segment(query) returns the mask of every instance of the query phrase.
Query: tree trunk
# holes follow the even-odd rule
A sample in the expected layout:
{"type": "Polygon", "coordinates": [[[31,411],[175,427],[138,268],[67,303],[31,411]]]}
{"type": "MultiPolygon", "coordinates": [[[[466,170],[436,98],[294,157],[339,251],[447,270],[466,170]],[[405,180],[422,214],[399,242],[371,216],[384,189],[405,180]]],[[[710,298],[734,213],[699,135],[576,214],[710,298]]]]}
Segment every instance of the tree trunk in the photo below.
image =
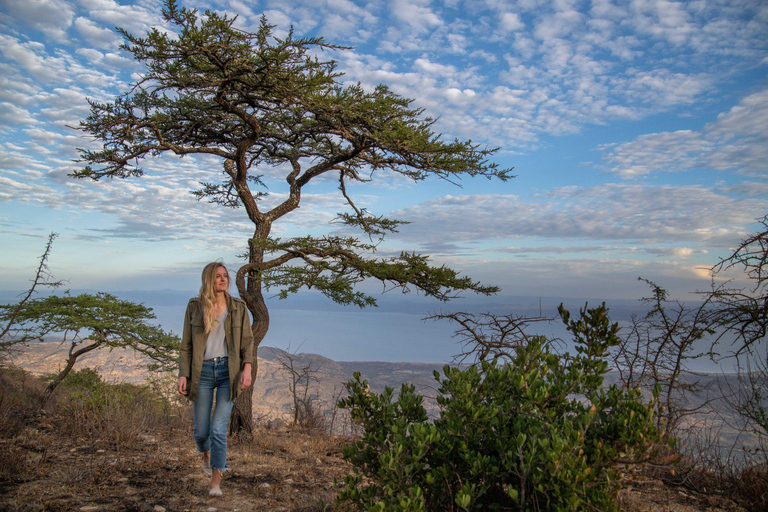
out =
{"type": "MultiPolygon", "coordinates": [[[[269,328],[269,313],[262,292],[261,282],[257,270],[248,271],[247,276],[240,270],[237,275],[236,282],[241,297],[245,302],[253,318],[252,328],[254,344],[253,350],[252,383],[250,387],[240,392],[234,404],[230,418],[230,435],[236,435],[242,433],[251,434],[253,429],[252,397],[258,371],[258,361],[257,354],[259,345],[266,335],[269,328]]],[[[249,249],[249,261],[253,264],[263,264],[263,251],[251,244],[249,249]]],[[[271,225],[265,223],[257,227],[254,239],[264,240],[268,237],[271,225]]]]}
{"type": "Polygon", "coordinates": [[[72,369],[74,366],[78,357],[85,353],[89,352],[101,346],[102,342],[96,342],[73,353],[74,344],[70,349],[69,354],[65,368],[48,384],[41,397],[41,407],[45,405],[56,388],[64,379],[72,369]]]}
{"type": "Polygon", "coordinates": [[[246,389],[241,391],[238,397],[235,401],[230,418],[230,435],[236,435],[240,433],[245,433],[249,434],[253,432],[252,395],[258,372],[258,360],[257,356],[258,346],[265,336],[267,332],[269,324],[269,318],[267,309],[262,297],[260,307],[258,303],[255,308],[248,304],[249,309],[254,317],[254,321],[252,327],[254,339],[253,360],[251,375],[252,379],[252,385],[246,389]]]}

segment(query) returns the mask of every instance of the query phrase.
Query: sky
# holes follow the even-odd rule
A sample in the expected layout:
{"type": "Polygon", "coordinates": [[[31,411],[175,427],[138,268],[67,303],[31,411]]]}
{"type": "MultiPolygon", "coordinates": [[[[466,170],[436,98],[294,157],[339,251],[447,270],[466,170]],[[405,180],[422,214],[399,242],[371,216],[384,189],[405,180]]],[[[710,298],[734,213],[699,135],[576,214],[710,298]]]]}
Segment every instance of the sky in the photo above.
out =
{"type": "MultiPolygon", "coordinates": [[[[238,15],[237,27],[255,31],[262,13],[282,36],[293,26],[297,36],[322,36],[326,42],[353,47],[323,54],[338,61],[342,82],[371,88],[382,82],[438,120],[435,129],[449,139],[456,137],[500,148],[493,158],[502,167],[515,167],[516,178],[509,181],[465,179],[457,186],[437,179],[415,183],[385,172],[366,184],[348,187],[358,204],[377,214],[412,221],[380,247],[380,255],[416,250],[503,291],[494,299],[437,306],[407,296],[414,317],[437,307],[447,310],[513,303],[512,297],[618,300],[636,300],[650,291],[637,277],[649,278],[683,299],[710,286],[710,268],[731,251],[768,212],[768,5],[764,0],[625,1],[517,0],[410,0],[202,1],[180,5],[238,15]]],[[[106,102],[127,91],[144,69],[121,49],[117,26],[139,35],[155,25],[167,29],[157,1],[116,2],[112,0],[0,0],[0,259],[0,290],[20,290],[27,286],[50,231],[59,232],[48,266],[73,289],[146,292],[149,305],[159,289],[194,295],[204,263],[220,258],[235,269],[252,228],[243,212],[197,201],[190,191],[221,176],[221,164],[213,159],[161,157],[145,161],[146,175],[140,179],[85,181],[66,176],[76,168],[77,149],[98,147],[74,127],[89,114],[87,98],[106,102]]],[[[278,347],[328,337],[317,345],[339,359],[408,358],[409,336],[425,339],[421,321],[406,322],[398,355],[383,349],[379,324],[358,310],[324,315],[319,301],[289,302],[269,301],[287,320],[272,323],[272,339],[278,347]],[[340,321],[352,326],[349,340],[370,336],[372,345],[332,349],[340,321]]],[[[328,178],[305,189],[301,208],[272,231],[281,237],[340,233],[333,217],[346,209],[335,180],[328,178]]],[[[276,170],[266,171],[269,206],[287,195],[276,170]]],[[[415,359],[443,358],[451,348],[444,348],[415,359]]],[[[384,305],[396,304],[398,298],[389,293],[384,305]]],[[[398,314],[395,305],[379,314],[398,314]]]]}

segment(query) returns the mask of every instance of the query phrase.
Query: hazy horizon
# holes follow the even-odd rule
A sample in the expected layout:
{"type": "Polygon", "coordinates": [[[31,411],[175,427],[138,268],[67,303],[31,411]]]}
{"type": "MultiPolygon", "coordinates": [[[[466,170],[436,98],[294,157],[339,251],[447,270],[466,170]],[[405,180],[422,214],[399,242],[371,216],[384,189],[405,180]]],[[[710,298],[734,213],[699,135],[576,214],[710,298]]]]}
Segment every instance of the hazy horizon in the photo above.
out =
{"type": "MultiPolygon", "coordinates": [[[[287,350],[318,354],[336,361],[375,361],[390,362],[449,363],[462,349],[453,336],[456,327],[447,320],[423,321],[424,317],[437,312],[456,312],[508,314],[532,317],[539,316],[539,300],[543,316],[555,318],[557,306],[562,302],[574,315],[587,303],[591,306],[599,305],[604,300],[592,298],[521,297],[517,296],[467,297],[443,303],[433,300],[392,292],[379,297],[379,307],[362,309],[338,305],[317,293],[304,292],[284,300],[267,299],[270,315],[270,329],[261,345],[287,350]]],[[[180,335],[186,303],[197,292],[181,290],[144,291],[110,291],[121,299],[142,303],[152,308],[157,317],[156,323],[180,335]]],[[[633,314],[641,316],[649,309],[638,300],[605,299],[611,320],[625,327],[633,314]]],[[[552,322],[533,325],[527,332],[561,338],[567,342],[571,338],[558,318],[552,322]]],[[[706,359],[693,362],[692,369],[696,371],[718,372],[723,369],[706,359]]],[[[0,289],[0,299],[3,303],[12,302],[17,293],[0,289]]],[[[72,289],[73,294],[98,291],[72,289]]]]}

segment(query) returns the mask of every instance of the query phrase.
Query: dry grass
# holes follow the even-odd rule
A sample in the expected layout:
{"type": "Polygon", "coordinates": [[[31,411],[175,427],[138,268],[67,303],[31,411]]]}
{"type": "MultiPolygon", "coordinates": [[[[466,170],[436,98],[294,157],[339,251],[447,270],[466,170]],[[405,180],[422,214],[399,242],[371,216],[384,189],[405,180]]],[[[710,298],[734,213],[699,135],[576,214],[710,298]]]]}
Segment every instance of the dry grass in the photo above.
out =
{"type": "MultiPolygon", "coordinates": [[[[207,497],[208,480],[202,473],[192,437],[191,413],[188,404],[142,387],[105,384],[86,372],[60,388],[44,411],[40,411],[37,401],[44,382],[16,370],[0,369],[0,511],[208,511],[212,508],[221,511],[321,512],[333,510],[336,491],[335,478],[340,480],[352,469],[340,456],[344,440],[310,431],[258,428],[253,435],[230,440],[229,464],[233,470],[224,477],[222,498],[207,497]]],[[[683,488],[666,485],[656,475],[635,474],[620,495],[622,510],[631,512],[666,511],[687,512],[740,510],[720,498],[699,496],[683,488]]]]}
{"type": "Polygon", "coordinates": [[[92,379],[94,375],[82,374],[59,390],[45,412],[39,410],[33,388],[45,385],[26,374],[2,370],[0,379],[0,510],[43,511],[101,510],[105,511],[186,510],[225,510],[316,511],[331,510],[335,494],[334,478],[345,475],[350,468],[341,460],[341,440],[310,432],[258,429],[253,436],[230,441],[229,464],[232,468],[223,482],[224,498],[207,497],[208,480],[202,473],[192,437],[191,413],[187,403],[161,399],[145,388],[126,385],[111,386],[92,379]]]}

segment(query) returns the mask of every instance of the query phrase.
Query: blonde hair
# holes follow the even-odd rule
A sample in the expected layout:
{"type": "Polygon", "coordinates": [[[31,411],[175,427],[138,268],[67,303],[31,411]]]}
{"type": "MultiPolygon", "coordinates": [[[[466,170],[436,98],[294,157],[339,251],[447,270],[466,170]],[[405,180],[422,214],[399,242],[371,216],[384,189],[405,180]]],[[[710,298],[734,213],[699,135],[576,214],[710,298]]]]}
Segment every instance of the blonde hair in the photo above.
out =
{"type": "MultiPolygon", "coordinates": [[[[223,268],[227,272],[228,286],[230,281],[228,270],[222,262],[213,262],[206,265],[203,270],[201,278],[202,284],[199,294],[203,309],[203,316],[205,328],[205,332],[209,333],[218,326],[218,320],[214,317],[216,291],[215,290],[215,279],[218,268],[223,268]]],[[[228,299],[229,293],[225,292],[228,299]]]]}

